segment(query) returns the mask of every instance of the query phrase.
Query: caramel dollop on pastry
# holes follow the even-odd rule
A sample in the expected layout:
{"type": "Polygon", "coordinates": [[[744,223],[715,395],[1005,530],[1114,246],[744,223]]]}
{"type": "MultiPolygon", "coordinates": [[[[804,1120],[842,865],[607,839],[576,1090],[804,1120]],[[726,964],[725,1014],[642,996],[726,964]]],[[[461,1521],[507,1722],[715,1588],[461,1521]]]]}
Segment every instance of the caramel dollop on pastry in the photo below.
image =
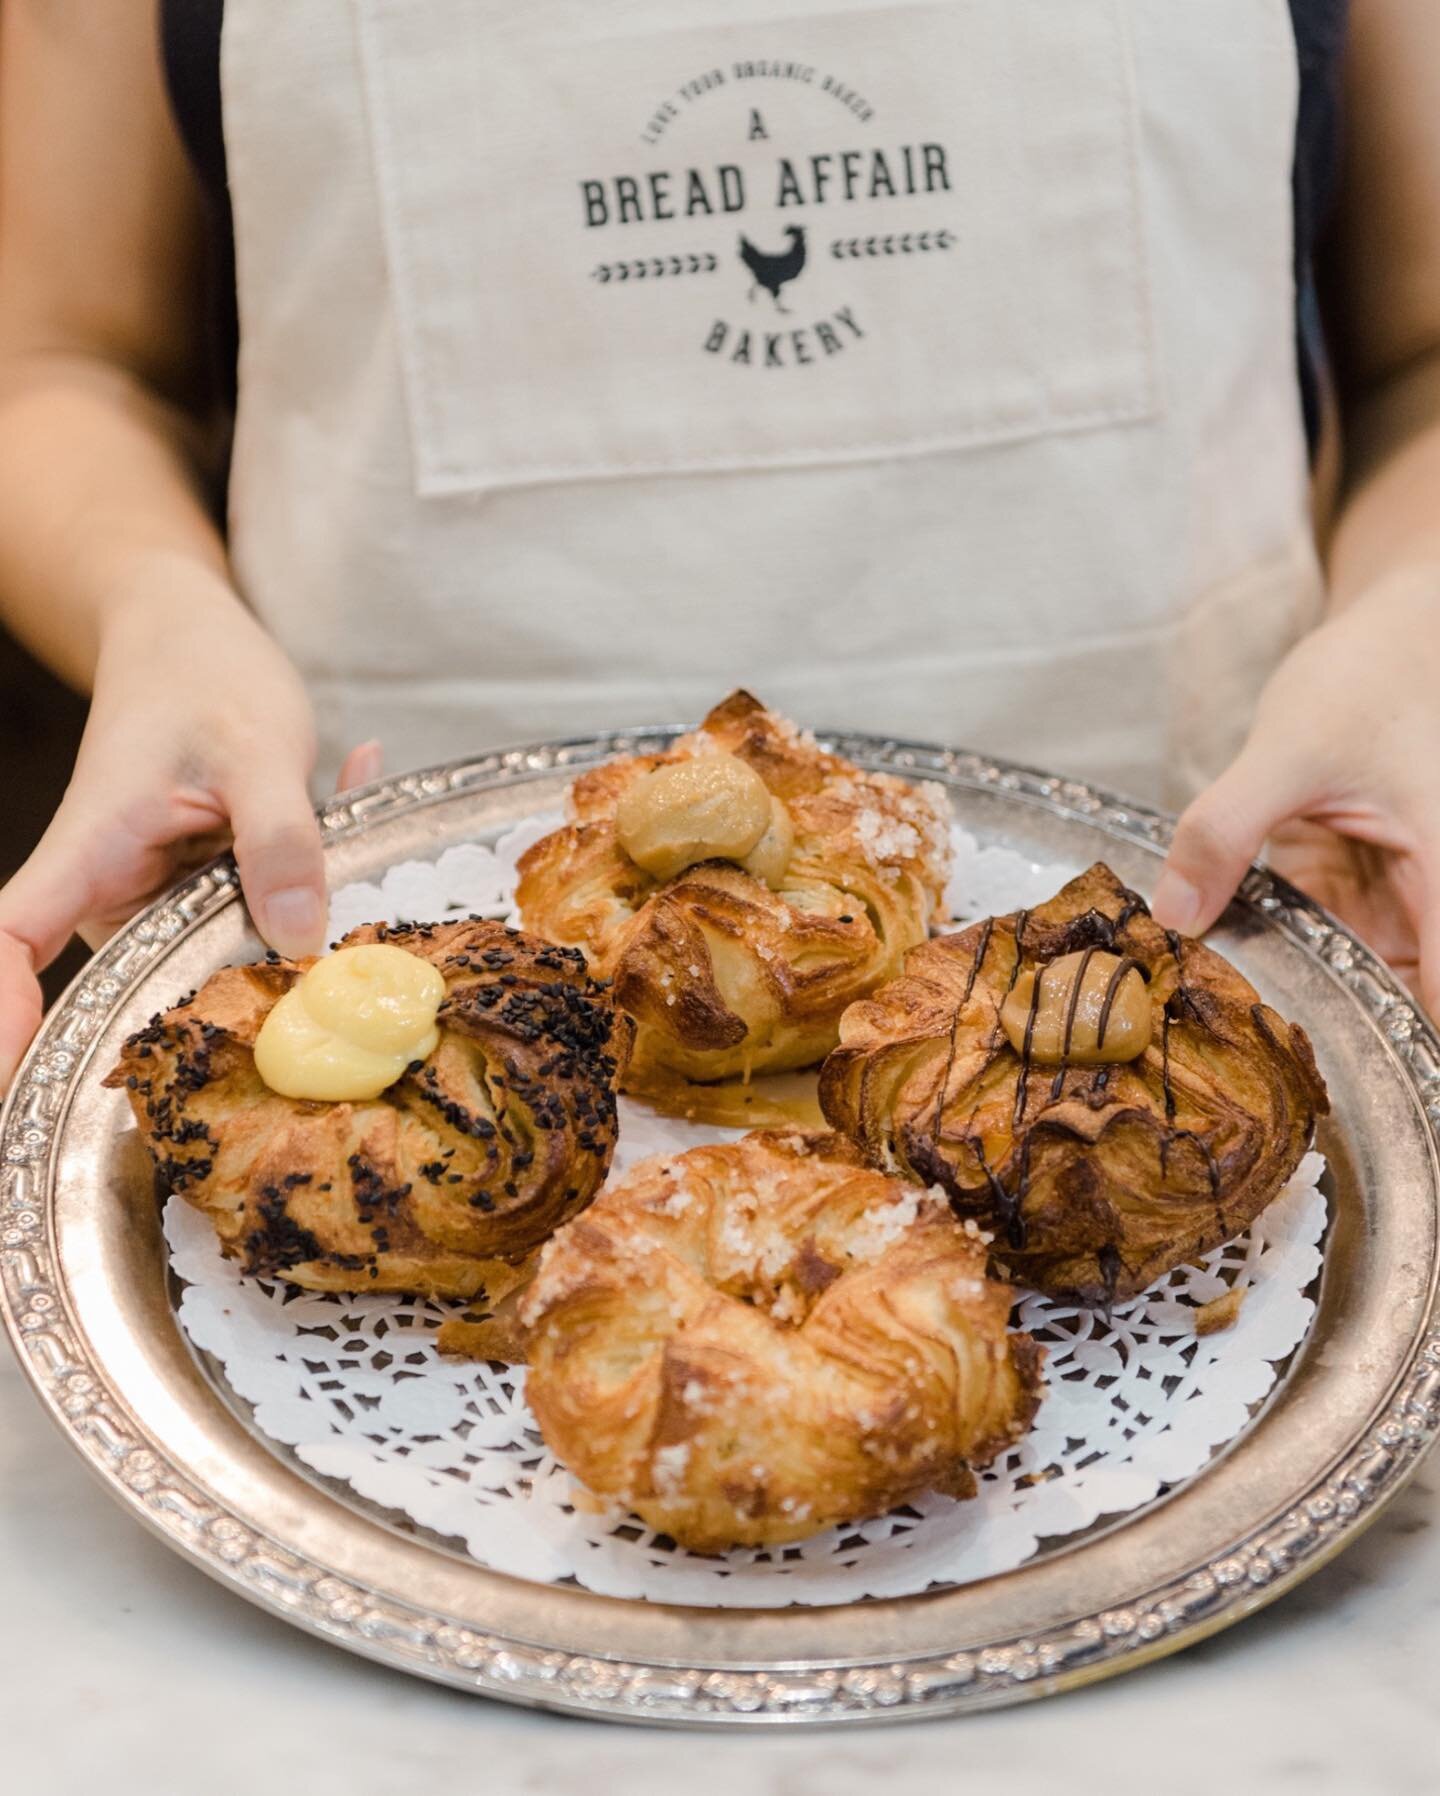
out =
{"type": "MultiPolygon", "coordinates": [[[[659,879],[668,879],[692,865],[711,859],[727,859],[743,866],[772,825],[772,808],[782,802],[774,799],[758,774],[736,755],[717,753],[655,767],[627,785],[616,806],[616,835],[621,849],[639,866],[659,879]]],[[[775,869],[783,876],[784,864],[775,869]]]]}
{"type": "Polygon", "coordinates": [[[496,1298],[520,1280],[535,1249],[590,1201],[607,1172],[616,1134],[615,1089],[634,1028],[586,974],[582,956],[483,919],[409,928],[369,925],[346,936],[338,954],[300,963],[277,959],[219,970],[196,993],[131,1037],[106,1084],[126,1087],[137,1122],[165,1183],[212,1219],[224,1252],[246,1271],[321,1290],[390,1290],[496,1298]],[[331,1100],[288,1095],[265,1082],[255,1052],[270,1020],[318,969],[321,994],[301,1031],[302,1045],[319,1029],[365,1036],[364,1006],[386,1012],[366,1037],[383,1052],[405,1039],[422,1047],[375,1096],[331,1100]],[[380,949],[414,958],[416,969],[376,974],[380,949]],[[371,972],[348,997],[344,957],[354,951],[371,972]]]}
{"type": "Polygon", "coordinates": [[[1045,1065],[1113,1065],[1136,1058],[1149,1044],[1154,1013],[1142,967],[1134,960],[1091,947],[1067,955],[1032,971],[1021,973],[1001,1008],[1001,1025],[1012,1048],[1031,1063],[1045,1065]]]}
{"type": "Polygon", "coordinates": [[[814,744],[748,694],[738,691],[664,754],[623,758],[584,773],[570,791],[572,821],[533,846],[520,860],[518,898],[526,928],[584,951],[594,975],[613,979],[617,999],[639,1024],[626,1087],[672,1112],[719,1122],[777,1120],[746,1104],[737,1082],[816,1065],[835,1044],[844,1007],[900,971],[905,951],[924,940],[941,898],[949,857],[948,805],[942,790],[863,771],[814,744]]]}
{"type": "Polygon", "coordinates": [[[894,1168],[946,1189],[957,1211],[995,1230],[994,1253],[1009,1274],[1052,1296],[1104,1305],[1135,1296],[1162,1274],[1231,1238],[1250,1224],[1295,1170],[1328,1103],[1307,1035],[1264,1004],[1236,967],[1202,943],[1162,929],[1107,867],[1098,863],[1035,910],[982,921],[913,950],[900,977],[845,1013],[839,1047],[821,1071],[821,1100],[827,1118],[894,1168]]]}
{"type": "Polygon", "coordinates": [[[954,1218],[943,1198],[880,1173],[853,1144],[835,1135],[776,1130],[641,1163],[548,1244],[518,1310],[528,1345],[527,1397],[548,1445],[584,1486],[696,1551],[793,1541],[844,1520],[870,1517],[930,1489],[973,1496],[974,1474],[1026,1432],[1038,1402],[1042,1353],[1029,1336],[1007,1332],[1012,1290],[987,1276],[983,1236],[954,1218]]]}

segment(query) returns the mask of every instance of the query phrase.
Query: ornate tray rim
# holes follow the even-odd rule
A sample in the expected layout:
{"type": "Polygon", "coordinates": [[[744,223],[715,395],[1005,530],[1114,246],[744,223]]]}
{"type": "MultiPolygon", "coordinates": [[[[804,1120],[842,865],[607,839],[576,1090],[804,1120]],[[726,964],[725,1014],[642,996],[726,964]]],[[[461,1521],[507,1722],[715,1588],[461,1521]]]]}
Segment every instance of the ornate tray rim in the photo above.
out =
{"type": "MultiPolygon", "coordinates": [[[[215,1498],[187,1467],[166,1452],[119,1395],[78,1320],[55,1247],[54,1170],[70,1102],[87,1068],[86,1046],[174,943],[239,899],[233,862],[225,856],[187,878],[131,922],[88,963],[47,1017],[0,1115],[0,1307],[19,1359],[56,1424],[113,1495],[180,1553],[246,1598],[335,1643],[393,1666],[508,1701],[609,1719],[706,1725],[920,1718],[1002,1704],[1087,1682],[1182,1648],[1271,1601],[1340,1551],[1402,1486],[1440,1432],[1440,1338],[1433,1239],[1429,1288],[1398,1382],[1323,1478],[1290,1499],[1283,1514],[1245,1535],[1196,1572],[1127,1603],[972,1650],[858,1662],[849,1656],[718,1667],[554,1649],[467,1626],[331,1568],[215,1498]]],[[[1259,864],[1248,874],[1241,896],[1304,954],[1320,961],[1384,1033],[1424,1118],[1433,1182],[1440,1134],[1440,1036],[1379,959],[1324,909],[1259,864]]],[[[1172,824],[1162,813],[1086,784],[960,750],[844,732],[822,732],[822,740],[868,765],[965,789],[1002,793],[1151,850],[1164,849],[1172,824]]],[[[332,800],[319,811],[326,840],[336,842],[456,796],[510,786],[664,743],[678,727],[656,726],[504,749],[376,783],[332,800]]]]}

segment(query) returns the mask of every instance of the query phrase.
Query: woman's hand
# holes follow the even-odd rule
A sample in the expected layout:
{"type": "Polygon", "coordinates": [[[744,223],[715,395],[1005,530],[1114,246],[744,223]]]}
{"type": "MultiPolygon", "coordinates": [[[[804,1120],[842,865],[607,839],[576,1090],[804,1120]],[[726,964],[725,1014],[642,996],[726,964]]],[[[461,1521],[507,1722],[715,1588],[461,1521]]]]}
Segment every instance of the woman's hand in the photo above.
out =
{"type": "Polygon", "coordinates": [[[1440,1017],[1440,571],[1439,567],[1394,573],[1354,600],[1298,645],[1268,681],[1246,745],[1235,761],[1183,814],[1154,896],[1157,920],[1188,933],[1203,931],[1216,919],[1268,839],[1272,866],[1344,919],[1417,990],[1432,1013],[1440,1017]]]}
{"type": "MultiPolygon", "coordinates": [[[[43,1013],[38,975],[78,931],[95,946],[183,872],[233,842],[246,899],[263,938],[282,953],[297,956],[323,947],[326,903],[320,836],[307,788],[315,751],[310,705],[289,661],[217,576],[188,564],[157,571],[144,594],[121,603],[108,615],[98,661],[92,706],[70,786],[53,821],[32,856],[0,894],[0,1092],[6,1087],[43,1013]]],[[[368,744],[347,759],[341,784],[357,783],[378,774],[378,745],[368,744]]]]}

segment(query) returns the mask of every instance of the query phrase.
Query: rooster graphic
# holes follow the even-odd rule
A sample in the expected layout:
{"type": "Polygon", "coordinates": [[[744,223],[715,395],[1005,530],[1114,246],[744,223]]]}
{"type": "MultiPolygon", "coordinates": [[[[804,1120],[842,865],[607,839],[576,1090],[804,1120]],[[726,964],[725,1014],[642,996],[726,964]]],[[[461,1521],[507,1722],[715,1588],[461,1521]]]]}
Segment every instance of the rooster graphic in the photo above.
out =
{"type": "Polygon", "coordinates": [[[776,254],[768,254],[758,249],[742,234],[739,239],[739,256],[754,278],[749,295],[753,302],[757,288],[765,288],[781,313],[789,313],[779,297],[782,287],[797,278],[805,267],[806,251],[803,228],[791,225],[786,232],[790,247],[776,254]]]}

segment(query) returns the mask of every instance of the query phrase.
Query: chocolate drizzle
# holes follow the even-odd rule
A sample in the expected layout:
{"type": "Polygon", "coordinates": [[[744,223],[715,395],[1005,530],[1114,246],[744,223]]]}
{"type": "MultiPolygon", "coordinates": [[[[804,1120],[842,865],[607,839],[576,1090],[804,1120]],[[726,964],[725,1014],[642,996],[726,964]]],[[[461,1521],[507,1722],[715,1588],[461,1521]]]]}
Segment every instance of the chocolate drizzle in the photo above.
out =
{"type": "Polygon", "coordinates": [[[1065,925],[1056,956],[1077,952],[1087,948],[1100,948],[1110,952],[1115,952],[1116,923],[1102,911],[1094,907],[1073,918],[1065,925]]]}
{"type": "Polygon", "coordinates": [[[1022,909],[1016,915],[1014,930],[1015,957],[1006,990],[1006,995],[1013,991],[1023,964],[1023,936],[1030,914],[1029,909],[1022,909]]]}
{"type": "Polygon", "coordinates": [[[1129,891],[1119,913],[1114,921],[1114,931],[1117,936],[1123,933],[1132,918],[1137,915],[1150,916],[1149,907],[1141,896],[1133,891],[1129,891]]]}
{"type": "Polygon", "coordinates": [[[943,1074],[937,1092],[931,1134],[932,1142],[938,1143],[942,1125],[945,1098],[956,1055],[960,1022],[989,949],[994,927],[994,917],[986,917],[968,974],[963,994],[952,1017],[947,1057],[943,1074]]]}
{"type": "Polygon", "coordinates": [[[1008,1244],[1017,1251],[1024,1250],[1026,1235],[1025,1225],[1021,1207],[1023,1200],[1028,1156],[1022,1158],[1021,1177],[1015,1192],[1009,1191],[990,1165],[980,1139],[976,1137],[971,1139],[970,1144],[989,1185],[1008,1244]]]}
{"type": "MultiPolygon", "coordinates": [[[[1184,938],[1168,928],[1164,935],[1177,966],[1177,984],[1162,1010],[1161,1036],[1162,1090],[1167,1129],[1160,1138],[1161,1177],[1168,1177],[1170,1150],[1181,1141],[1192,1141],[1204,1159],[1212,1199],[1218,1202],[1222,1170],[1207,1140],[1194,1130],[1174,1127],[1177,1105],[1170,1072],[1170,1028],[1194,1007],[1183,980],[1184,938]]],[[[1101,948],[1111,952],[1132,916],[1150,913],[1144,902],[1133,894],[1114,920],[1095,908],[1074,919],[1066,932],[1065,952],[1083,950],[1067,1006],[1061,1049],[1062,1060],[1050,1088],[1049,1101],[1054,1104],[1063,1093],[1082,988],[1092,956],[1101,948]]],[[[1018,1250],[1025,1244],[1021,1209],[1027,1189],[1032,1134],[1027,1132],[1020,1140],[1016,1189],[1013,1195],[988,1165],[977,1143],[976,1152],[996,1200],[1011,1246],[1018,1250]]],[[[1097,1023],[1096,1047],[1102,1049],[1121,983],[1133,971],[1149,985],[1151,971],[1134,956],[1121,955],[1107,982],[1097,1023]]],[[[1034,1032],[1046,967],[1038,968],[1023,1043],[1013,1125],[1018,1131],[1026,1106],[1034,1032]]],[[[1097,1264],[1101,1276],[1103,1308],[1108,1316],[1125,1263],[1112,1243],[1098,1249],[1097,1264]]],[[[1113,1068],[1104,1064],[1097,1072],[1088,1095],[1093,1099],[1106,1090],[1113,1068]]],[[[1009,987],[1013,990],[1020,970],[1019,937],[1029,911],[1016,915],[1017,956],[1009,987]]],[[[1224,1228],[1224,1218],[1217,1209],[1217,1219],[1224,1228]]]]}
{"type": "MultiPolygon", "coordinates": [[[[1184,1010],[1186,1002],[1183,975],[1183,942],[1177,931],[1166,929],[1165,936],[1177,966],[1177,985],[1164,1006],[1162,1022],[1162,1088],[1167,1122],[1173,1122],[1176,1112],[1176,1106],[1170,1075],[1170,1026],[1184,1010]]],[[[1162,1152],[1162,1173],[1165,1166],[1162,1152]]]]}
{"type": "MultiPolygon", "coordinates": [[[[1061,1044],[1061,1061],[1048,1092],[1050,1105],[1062,1098],[1083,986],[1092,957],[1103,948],[1111,952],[1130,917],[1149,909],[1137,898],[1113,921],[1095,909],[1074,920],[1067,933],[1067,952],[1077,951],[1076,936],[1085,942],[1068,1001],[1061,1044]]],[[[1170,1073],[1170,1027],[1182,1018],[1191,1004],[1182,979],[1163,1008],[1161,1035],[1162,1087],[1167,1130],[1160,1142],[1161,1174],[1167,1177],[1170,1148],[1181,1140],[1192,1140],[1204,1156],[1212,1196],[1219,1196],[1220,1168],[1207,1142],[1192,1130],[1174,1128],[1177,1106],[1170,1073]]],[[[1033,1040],[1042,998],[1042,984],[1050,963],[1037,969],[1022,1044],[1012,1126],[1018,1133],[1027,1110],[1029,1077],[1033,1067],[1033,1040]]],[[[1004,1217],[1012,1246],[1019,1246],[1012,1234],[1026,1190],[1031,1134],[1021,1137],[1016,1191],[1012,1196],[976,1147],[977,1155],[1004,1217]]],[[[1108,978],[1097,1023],[1096,1047],[1102,1048],[1122,981],[1134,971],[1149,985],[1152,975],[1134,956],[1122,955],[1108,978]]],[[[1020,936],[1029,911],[1016,914],[1017,955],[1008,990],[1013,990],[1021,969],[1020,936]]],[[[1097,1071],[1088,1095],[1093,1099],[1106,1091],[1113,1068],[1105,1064],[1097,1071]]],[[[1121,1264],[1117,1255],[1113,1265],[1102,1265],[1102,1274],[1107,1280],[1107,1306],[1112,1299],[1121,1264]]],[[[1183,968],[1184,938],[1167,929],[1166,938],[1179,970],[1183,968]]]]}
{"type": "MultiPolygon", "coordinates": [[[[1073,1035],[1079,1004],[1088,967],[1097,949],[1093,946],[1085,949],[1074,977],[1063,1032],[1061,1048],[1061,1062],[1052,1084],[1050,1096],[1052,1102],[1059,1098],[1063,1089],[1063,1084],[1073,1043],[1073,1035]]],[[[1040,982],[1037,977],[1037,991],[1040,982]]]]}
{"type": "Polygon", "coordinates": [[[1140,962],[1132,957],[1126,956],[1121,958],[1112,972],[1104,996],[1098,1020],[1096,1050],[1103,1049],[1110,1018],[1120,985],[1131,970],[1139,973],[1144,977],[1144,970],[1140,962]]]}
{"type": "MultiPolygon", "coordinates": [[[[1170,1127],[1160,1142],[1160,1161],[1162,1177],[1168,1177],[1169,1151],[1179,1141],[1189,1140],[1199,1149],[1205,1161],[1211,1196],[1218,1200],[1221,1186],[1220,1166],[1208,1141],[1195,1130],[1174,1127],[1177,1107],[1170,1074],[1170,1031],[1172,1023],[1183,1020],[1185,1012],[1194,1010],[1194,1004],[1185,987],[1183,975],[1184,940],[1176,931],[1166,929],[1165,936],[1177,966],[1177,985],[1164,1006],[1162,1018],[1162,1083],[1166,1120],[1170,1127]]],[[[1220,1227],[1225,1228],[1225,1218],[1216,1211],[1220,1227]]]]}
{"type": "Polygon", "coordinates": [[[1162,1176],[1168,1174],[1169,1149],[1183,1141],[1190,1141],[1196,1146],[1204,1158],[1212,1197],[1217,1197],[1220,1189],[1220,1167],[1215,1155],[1205,1138],[1197,1132],[1190,1129],[1173,1129],[1161,1138],[1160,1153],[1162,1176]]]}
{"type": "Polygon", "coordinates": [[[980,938],[969,972],[959,1007],[961,1011],[969,1001],[977,978],[986,958],[994,929],[994,917],[987,917],[984,922],[980,938]]]}
{"type": "Polygon", "coordinates": [[[1044,977],[1046,968],[1037,968],[1032,987],[1031,1000],[1022,1042],[1021,1065],[1017,1083],[1013,1122],[1017,1128],[1023,1117],[1028,1097],[1028,1082],[1032,1064],[1033,1038],[1041,1000],[1044,977]]]}

